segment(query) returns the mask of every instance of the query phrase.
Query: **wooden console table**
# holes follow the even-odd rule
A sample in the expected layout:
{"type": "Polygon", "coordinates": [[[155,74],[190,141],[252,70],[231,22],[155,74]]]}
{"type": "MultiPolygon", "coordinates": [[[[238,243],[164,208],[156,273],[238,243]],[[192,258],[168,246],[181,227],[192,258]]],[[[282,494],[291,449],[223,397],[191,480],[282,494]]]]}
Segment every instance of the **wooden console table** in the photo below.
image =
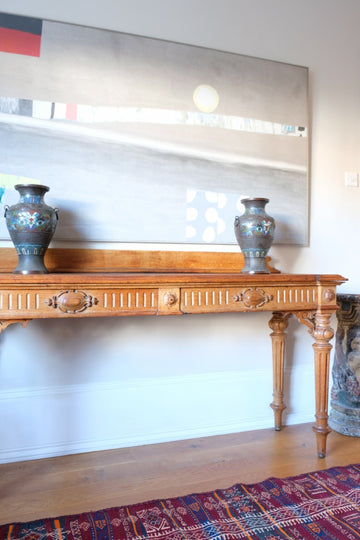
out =
{"type": "Polygon", "coordinates": [[[328,426],[328,397],[330,342],[334,334],[330,324],[330,316],[337,310],[336,287],[346,280],[340,275],[282,274],[275,271],[269,274],[244,275],[234,268],[241,268],[241,254],[217,254],[217,268],[205,271],[198,262],[194,263],[194,254],[182,254],[182,266],[177,264],[177,271],[172,270],[167,255],[143,252],[141,257],[134,251],[132,255],[121,253],[79,251],[65,250],[68,263],[60,265],[61,249],[50,253],[47,265],[52,273],[40,275],[24,275],[14,274],[9,271],[9,265],[17,266],[12,252],[5,249],[4,254],[0,276],[0,331],[17,322],[26,323],[33,319],[51,318],[55,319],[79,317],[83,318],[96,317],[150,315],[174,315],[240,312],[272,312],[269,324],[271,330],[273,365],[273,401],[270,406],[274,409],[275,429],[280,431],[282,423],[282,412],[285,407],[283,396],[285,335],[289,317],[294,314],[299,321],[307,326],[314,339],[316,418],[314,429],[316,436],[318,457],[324,457],[326,453],[326,438],[330,430],[328,426]],[[105,268],[117,269],[122,266],[121,271],[105,272],[105,268]]]}

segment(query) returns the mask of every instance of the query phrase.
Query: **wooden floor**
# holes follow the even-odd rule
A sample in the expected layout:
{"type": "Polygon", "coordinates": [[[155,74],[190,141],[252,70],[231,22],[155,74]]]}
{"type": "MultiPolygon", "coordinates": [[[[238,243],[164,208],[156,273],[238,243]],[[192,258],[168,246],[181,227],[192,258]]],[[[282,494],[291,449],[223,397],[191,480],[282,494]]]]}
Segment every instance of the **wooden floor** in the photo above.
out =
{"type": "Polygon", "coordinates": [[[144,501],[156,498],[170,497],[228,487],[238,482],[253,483],[271,476],[284,477],[340,465],[360,462],[360,438],[346,437],[334,432],[329,435],[327,457],[319,460],[316,455],[315,436],[309,423],[284,428],[278,433],[272,429],[146,446],[0,465],[0,523],[31,520],[37,518],[63,515],[144,501]]]}

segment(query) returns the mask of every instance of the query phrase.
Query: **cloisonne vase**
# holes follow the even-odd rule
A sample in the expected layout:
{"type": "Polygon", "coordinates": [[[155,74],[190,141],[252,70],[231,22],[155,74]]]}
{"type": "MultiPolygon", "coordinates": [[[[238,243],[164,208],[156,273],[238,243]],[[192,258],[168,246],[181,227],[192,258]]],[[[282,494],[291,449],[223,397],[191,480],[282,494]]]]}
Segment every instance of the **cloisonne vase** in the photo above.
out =
{"type": "Polygon", "coordinates": [[[244,266],[241,273],[271,273],[266,264],[266,256],[272,244],[274,238],[275,220],[265,212],[265,206],[270,200],[266,198],[248,198],[240,200],[245,208],[245,212],[240,216],[236,216],[234,224],[235,235],[244,257],[244,266]]]}
{"type": "Polygon", "coordinates": [[[50,207],[44,201],[44,195],[50,189],[47,186],[34,184],[18,184],[14,186],[20,195],[20,199],[18,203],[11,206],[5,205],[5,213],[6,225],[17,252],[18,258],[18,264],[13,273],[28,274],[42,274],[48,272],[44,263],[44,256],[55,231],[58,218],[58,210],[50,207]]]}

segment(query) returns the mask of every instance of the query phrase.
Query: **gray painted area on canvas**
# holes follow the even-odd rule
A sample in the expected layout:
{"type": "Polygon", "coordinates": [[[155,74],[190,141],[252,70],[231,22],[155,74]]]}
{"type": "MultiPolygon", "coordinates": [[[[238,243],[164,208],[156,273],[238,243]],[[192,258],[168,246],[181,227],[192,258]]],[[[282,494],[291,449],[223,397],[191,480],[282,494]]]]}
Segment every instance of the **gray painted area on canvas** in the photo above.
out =
{"type": "MultiPolygon", "coordinates": [[[[196,47],[95,29],[45,21],[40,58],[0,53],[2,76],[0,83],[0,174],[6,175],[7,183],[3,202],[11,204],[18,199],[8,178],[28,177],[51,187],[45,201],[61,210],[55,239],[108,242],[139,242],[236,244],[233,231],[234,217],[243,211],[240,199],[248,195],[270,198],[267,210],[276,220],[276,243],[308,244],[308,120],[307,87],[308,72],[306,68],[196,47]],[[216,101],[212,104],[198,102],[195,97],[197,90],[205,90],[205,96],[216,101]]],[[[8,238],[5,223],[0,222],[0,238],[8,238]]]]}

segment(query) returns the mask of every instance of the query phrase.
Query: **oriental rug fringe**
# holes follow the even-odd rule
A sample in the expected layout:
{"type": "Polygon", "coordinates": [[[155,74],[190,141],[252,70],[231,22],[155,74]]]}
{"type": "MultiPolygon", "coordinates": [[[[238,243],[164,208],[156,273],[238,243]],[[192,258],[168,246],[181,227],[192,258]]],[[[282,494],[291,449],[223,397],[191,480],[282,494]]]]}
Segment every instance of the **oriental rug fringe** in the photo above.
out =
{"type": "Polygon", "coordinates": [[[38,520],[27,523],[14,523],[0,526],[0,539],[45,540],[228,540],[246,539],[250,540],[315,539],[327,540],[360,539],[360,463],[345,467],[338,467],[284,479],[272,478],[256,484],[237,484],[230,488],[176,498],[152,501],[69,516],[38,520]]]}

